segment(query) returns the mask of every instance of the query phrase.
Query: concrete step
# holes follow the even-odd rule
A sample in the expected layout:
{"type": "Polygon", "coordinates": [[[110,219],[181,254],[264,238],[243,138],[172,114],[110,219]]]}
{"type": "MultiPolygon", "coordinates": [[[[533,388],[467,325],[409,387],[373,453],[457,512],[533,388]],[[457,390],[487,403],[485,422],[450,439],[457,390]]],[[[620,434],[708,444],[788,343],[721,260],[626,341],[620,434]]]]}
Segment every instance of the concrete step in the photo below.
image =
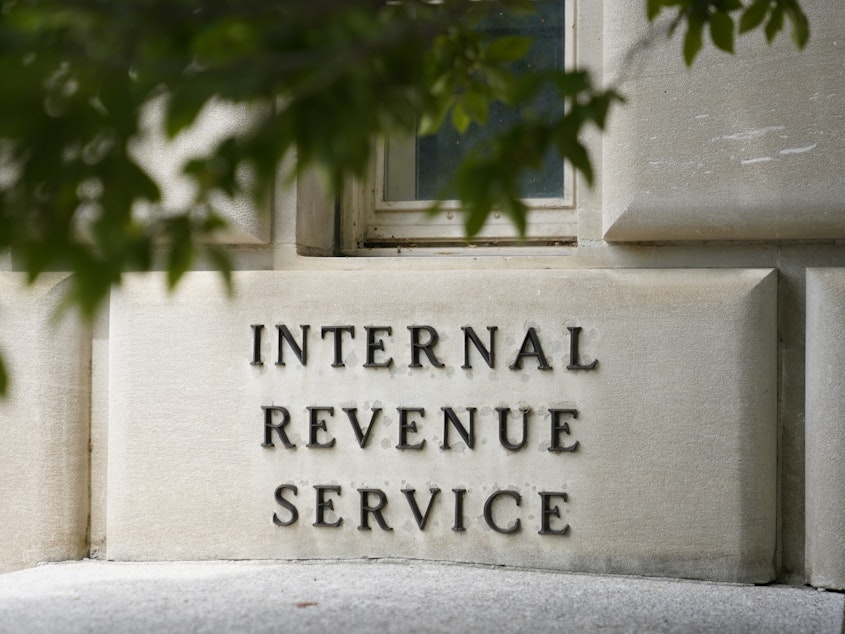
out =
{"type": "Polygon", "coordinates": [[[261,561],[121,563],[90,560],[49,564],[0,576],[0,632],[40,633],[263,632],[486,632],[546,632],[550,631],[618,633],[653,632],[726,632],[843,633],[844,594],[791,586],[760,586],[655,578],[590,575],[448,563],[389,560],[266,562],[261,561]]]}

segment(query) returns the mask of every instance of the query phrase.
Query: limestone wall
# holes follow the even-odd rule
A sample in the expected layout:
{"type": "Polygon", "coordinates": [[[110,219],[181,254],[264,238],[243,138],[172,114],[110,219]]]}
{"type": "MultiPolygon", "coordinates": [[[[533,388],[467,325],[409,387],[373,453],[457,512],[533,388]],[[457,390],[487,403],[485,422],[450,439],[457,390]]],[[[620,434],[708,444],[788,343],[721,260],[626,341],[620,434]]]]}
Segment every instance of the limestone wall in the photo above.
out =
{"type": "Polygon", "coordinates": [[[0,329],[3,333],[3,357],[11,377],[9,393],[0,410],[3,439],[0,449],[0,572],[32,566],[41,561],[58,561],[86,556],[89,506],[89,461],[90,335],[76,320],[69,318],[55,324],[53,318],[62,296],[64,275],[48,275],[33,289],[24,289],[24,275],[15,273],[1,273],[0,281],[0,329]]]}

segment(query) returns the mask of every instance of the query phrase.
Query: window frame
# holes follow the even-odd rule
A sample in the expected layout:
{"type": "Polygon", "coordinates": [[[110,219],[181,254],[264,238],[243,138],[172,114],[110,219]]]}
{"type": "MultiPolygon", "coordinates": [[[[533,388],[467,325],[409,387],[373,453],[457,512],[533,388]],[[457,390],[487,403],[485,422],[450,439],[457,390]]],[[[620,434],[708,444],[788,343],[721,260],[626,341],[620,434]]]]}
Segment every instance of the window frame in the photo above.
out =
{"type": "MultiPolygon", "coordinates": [[[[578,219],[576,205],[577,189],[576,174],[570,163],[564,160],[564,193],[562,197],[525,199],[529,209],[526,237],[520,240],[511,220],[504,215],[494,211],[477,237],[468,246],[464,232],[464,219],[458,200],[441,202],[441,212],[432,218],[427,211],[433,201],[422,200],[408,201],[385,200],[386,139],[379,138],[369,168],[367,178],[350,186],[340,200],[341,210],[340,252],[347,255],[376,254],[385,250],[394,253],[421,248],[444,248],[474,246],[488,247],[547,246],[573,245],[577,240],[578,219]]],[[[564,68],[568,71],[575,70],[577,58],[576,0],[564,0],[564,68]]]]}

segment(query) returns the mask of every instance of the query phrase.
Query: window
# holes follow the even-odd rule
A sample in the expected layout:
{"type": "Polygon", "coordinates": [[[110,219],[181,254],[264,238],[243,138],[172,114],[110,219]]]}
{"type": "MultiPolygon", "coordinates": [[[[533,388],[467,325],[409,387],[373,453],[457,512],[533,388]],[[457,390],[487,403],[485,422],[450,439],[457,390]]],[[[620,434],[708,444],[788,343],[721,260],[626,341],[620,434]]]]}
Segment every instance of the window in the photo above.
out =
{"type": "MultiPolygon", "coordinates": [[[[432,219],[424,213],[473,143],[498,130],[503,130],[520,115],[499,104],[492,108],[487,126],[480,128],[474,124],[463,137],[446,123],[436,135],[404,139],[387,139],[379,149],[370,182],[348,196],[345,204],[351,207],[351,214],[344,214],[350,224],[344,231],[346,251],[354,251],[362,248],[464,245],[463,217],[455,203],[446,203],[444,212],[432,219]]],[[[515,69],[544,67],[563,68],[571,66],[574,55],[574,0],[538,0],[536,14],[525,16],[494,16],[481,28],[495,36],[525,34],[532,38],[532,48],[515,69]]],[[[532,210],[529,216],[528,243],[545,244],[572,241],[577,232],[574,205],[574,186],[572,169],[551,152],[543,169],[529,175],[522,185],[532,210]]],[[[476,241],[480,244],[506,245],[516,243],[516,233],[509,219],[493,215],[476,241]]],[[[548,110],[562,107],[558,96],[550,91],[540,97],[537,107],[548,110]]]]}

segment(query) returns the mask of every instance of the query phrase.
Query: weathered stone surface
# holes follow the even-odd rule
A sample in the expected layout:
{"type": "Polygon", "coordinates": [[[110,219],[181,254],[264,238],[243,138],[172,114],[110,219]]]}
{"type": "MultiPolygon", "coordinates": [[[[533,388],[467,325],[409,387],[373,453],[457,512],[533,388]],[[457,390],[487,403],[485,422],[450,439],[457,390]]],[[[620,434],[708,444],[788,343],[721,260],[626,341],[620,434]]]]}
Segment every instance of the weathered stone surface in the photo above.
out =
{"type": "MultiPolygon", "coordinates": [[[[147,103],[141,118],[141,134],[130,146],[133,157],[159,186],[162,196],[160,206],[146,213],[160,213],[178,212],[195,207],[196,184],[182,173],[183,166],[191,160],[206,157],[229,134],[247,129],[251,123],[251,114],[247,106],[221,101],[211,101],[202,108],[195,122],[172,139],[166,134],[164,120],[164,97],[147,103]]],[[[226,220],[227,228],[214,236],[217,242],[228,244],[261,244],[269,242],[271,230],[270,211],[258,209],[251,199],[244,195],[230,196],[222,191],[216,191],[210,201],[216,213],[226,220]]],[[[249,175],[244,173],[241,180],[247,182],[249,175]]]]}
{"type": "Polygon", "coordinates": [[[829,177],[845,159],[845,115],[839,103],[845,87],[842,50],[845,16],[835,0],[821,0],[805,5],[812,28],[812,38],[805,51],[799,53],[785,33],[770,47],[760,44],[760,33],[740,37],[735,57],[706,48],[690,70],[683,65],[680,38],[665,43],[661,22],[649,38],[642,4],[620,0],[605,4],[605,78],[618,81],[629,102],[614,113],[603,154],[604,239],[618,241],[845,238],[845,213],[841,212],[845,181],[829,177]]]}
{"type": "Polygon", "coordinates": [[[817,586],[845,589],[845,459],[845,353],[845,268],[809,269],[807,273],[806,415],[806,476],[806,571],[809,583],[817,586]]]}
{"type": "MultiPolygon", "coordinates": [[[[191,273],[175,295],[167,298],[159,278],[134,276],[111,302],[107,556],[116,559],[346,558],[396,556],[534,566],[560,569],[752,581],[771,580],[775,544],[776,424],[775,419],[776,276],[769,270],[645,270],[535,271],[453,271],[257,272],[236,274],[237,299],[227,304],[213,274],[191,273]],[[527,446],[511,452],[499,443],[497,407],[511,408],[509,442],[521,441],[521,408],[529,408],[527,446]],[[471,326],[488,347],[488,327],[497,327],[493,369],[471,345],[468,370],[461,326],[471,326]],[[285,324],[301,347],[303,325],[309,325],[305,367],[288,343],[283,343],[283,367],[278,362],[277,324],[285,324]],[[436,328],[439,342],[413,366],[412,326],[436,328]],[[468,408],[476,408],[472,448],[451,425],[444,442],[445,407],[468,427],[468,408]],[[277,431],[264,432],[265,407],[286,407],[288,449],[277,431]],[[425,530],[420,530],[403,489],[413,489],[422,515],[434,488],[438,489],[425,530]],[[365,448],[360,447],[345,409],[356,408],[363,429],[380,407],[365,448]],[[380,495],[359,489],[378,489],[386,496],[383,531],[374,512],[361,519],[361,503],[379,507],[380,495]],[[333,326],[355,326],[336,358],[333,326]],[[422,449],[403,448],[399,408],[425,408],[407,415],[404,443],[422,449]],[[455,489],[464,489],[462,521],[455,522],[455,489]],[[545,491],[549,531],[570,530],[564,535],[541,534],[545,491]],[[290,507],[273,499],[279,485],[284,499],[298,509],[298,521],[280,527],[294,518],[290,507]],[[551,409],[578,411],[559,415],[557,440],[551,432],[551,409]],[[579,327],[579,359],[570,359],[572,330],[579,327]],[[324,488],[324,517],[318,519],[316,485],[324,488]],[[508,529],[519,518],[520,530],[508,535],[493,531],[489,523],[508,529]],[[485,521],[484,504],[499,489],[510,492],[495,500],[485,521]],[[596,362],[595,369],[567,369],[567,365],[596,362]],[[372,330],[369,348],[366,327],[390,327],[392,332],[372,330]],[[538,343],[551,369],[541,370],[538,343]],[[254,352],[255,332],[262,332],[259,353],[254,352]],[[522,350],[522,369],[510,369],[522,350]]],[[[428,341],[432,331],[417,330],[420,344],[428,341]]],[[[285,414],[271,411],[271,424],[280,424],[285,414]]]]}
{"type": "Polygon", "coordinates": [[[590,575],[404,560],[400,561],[292,562],[175,562],[135,563],[87,561],[55,564],[0,577],[0,620],[5,634],[147,634],[151,632],[178,632],[188,634],[217,634],[221,632],[248,632],[252,634],[355,632],[375,634],[448,633],[463,631],[493,633],[569,631],[585,634],[713,634],[749,632],[772,634],[842,634],[844,595],[793,586],[759,586],[634,577],[590,575]]]}
{"type": "Polygon", "coordinates": [[[0,428],[3,432],[3,441],[0,445],[0,573],[30,566],[38,562],[81,558],[87,551],[85,542],[88,514],[89,371],[90,345],[86,329],[69,316],[53,324],[51,319],[61,297],[64,275],[45,275],[33,288],[26,288],[24,274],[0,273],[0,330],[3,356],[11,376],[9,395],[0,405],[0,428]]]}

